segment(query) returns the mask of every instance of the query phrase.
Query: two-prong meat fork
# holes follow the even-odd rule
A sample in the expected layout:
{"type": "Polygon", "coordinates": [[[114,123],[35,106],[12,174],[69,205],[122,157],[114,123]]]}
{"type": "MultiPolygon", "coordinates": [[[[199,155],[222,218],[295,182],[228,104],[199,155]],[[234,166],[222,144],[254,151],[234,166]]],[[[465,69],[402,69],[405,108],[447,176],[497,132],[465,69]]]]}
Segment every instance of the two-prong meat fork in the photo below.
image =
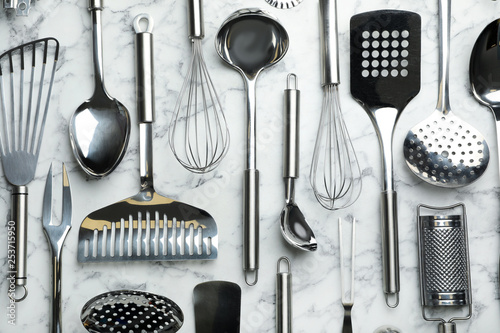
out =
{"type": "Polygon", "coordinates": [[[43,229],[49,243],[51,254],[53,271],[52,290],[52,309],[50,327],[50,333],[62,333],[61,298],[61,257],[63,245],[66,237],[71,227],[72,204],[71,199],[71,194],[69,180],[65,166],[62,164],[63,175],[62,188],[62,215],[61,222],[58,226],[52,223],[52,165],[50,168],[47,177],[44,194],[43,203],[43,213],[42,217],[43,229]]]}

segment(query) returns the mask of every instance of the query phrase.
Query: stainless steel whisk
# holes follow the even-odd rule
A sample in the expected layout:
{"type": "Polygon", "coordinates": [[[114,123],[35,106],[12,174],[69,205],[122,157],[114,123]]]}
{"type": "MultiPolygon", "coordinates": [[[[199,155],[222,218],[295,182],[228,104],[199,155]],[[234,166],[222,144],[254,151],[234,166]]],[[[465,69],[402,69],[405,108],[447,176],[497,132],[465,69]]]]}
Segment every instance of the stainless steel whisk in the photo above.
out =
{"type": "Polygon", "coordinates": [[[182,166],[195,173],[203,173],[211,171],[217,167],[227,152],[229,145],[229,132],[223,110],[206,66],[202,51],[202,41],[204,34],[202,0],[188,0],[189,36],[192,42],[192,59],[175,107],[175,115],[171,121],[169,139],[170,146],[175,156],[182,166]]]}
{"type": "Polygon", "coordinates": [[[356,201],[361,191],[361,174],[359,164],[341,112],[338,89],[340,83],[339,74],[339,55],[336,0],[320,0],[320,31],[322,54],[321,60],[322,72],[322,85],[324,93],[321,117],[314,150],[310,173],[310,181],[315,195],[320,204],[327,209],[334,210],[347,207],[356,201]]]}

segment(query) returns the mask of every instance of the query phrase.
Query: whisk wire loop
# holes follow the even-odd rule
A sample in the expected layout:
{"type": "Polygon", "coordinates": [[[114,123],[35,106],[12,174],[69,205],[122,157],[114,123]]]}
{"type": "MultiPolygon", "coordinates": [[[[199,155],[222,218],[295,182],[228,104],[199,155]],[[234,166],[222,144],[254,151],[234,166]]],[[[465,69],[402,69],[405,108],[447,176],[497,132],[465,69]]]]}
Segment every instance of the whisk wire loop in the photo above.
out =
{"type": "Polygon", "coordinates": [[[310,173],[310,181],[315,195],[319,203],[326,209],[333,210],[344,208],[349,206],[356,201],[360,194],[361,190],[361,173],[357,158],[341,112],[337,84],[324,85],[324,92],[322,110],[318,132],[314,150],[310,173]]]}
{"type": "Polygon", "coordinates": [[[186,76],[175,107],[175,115],[172,120],[170,127],[169,143],[174,155],[184,168],[196,173],[204,173],[213,170],[221,161],[227,152],[229,144],[229,132],[221,104],[216,92],[202,53],[202,38],[192,38],[192,56],[186,76]]]}

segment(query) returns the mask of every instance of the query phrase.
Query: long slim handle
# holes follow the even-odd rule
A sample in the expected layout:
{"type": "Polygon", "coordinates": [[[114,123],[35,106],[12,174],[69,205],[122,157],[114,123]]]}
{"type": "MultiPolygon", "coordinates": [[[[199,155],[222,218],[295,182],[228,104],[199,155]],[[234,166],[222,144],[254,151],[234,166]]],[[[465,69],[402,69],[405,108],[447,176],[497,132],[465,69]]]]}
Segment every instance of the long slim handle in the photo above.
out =
{"type": "Polygon", "coordinates": [[[103,0],[89,0],[89,10],[91,14],[92,26],[93,57],[94,71],[95,89],[96,87],[95,93],[106,93],[104,82],[103,57],[102,30],[102,20],[103,0]]]}
{"type": "Polygon", "coordinates": [[[451,0],[439,0],[439,38],[440,42],[439,63],[439,93],[437,106],[436,108],[441,111],[446,113],[450,110],[449,91],[449,72],[450,50],[450,32],[451,10],[451,0]]]}
{"type": "Polygon", "coordinates": [[[188,0],[188,35],[190,39],[196,38],[200,39],[204,38],[204,26],[203,9],[203,5],[202,0],[188,0]]]}
{"type": "Polygon", "coordinates": [[[339,69],[339,58],[338,35],[337,12],[337,0],[319,0],[320,21],[321,60],[322,75],[321,80],[322,86],[332,84],[340,84],[339,69]]]}
{"type": "Polygon", "coordinates": [[[53,275],[52,292],[52,314],[50,332],[53,333],[62,333],[62,309],[61,305],[62,301],[61,292],[61,275],[60,254],[58,255],[53,255],[52,258],[53,275]]]}
{"type": "Polygon", "coordinates": [[[260,217],[259,212],[259,172],[256,167],[256,78],[250,79],[244,76],[247,93],[247,113],[246,117],[247,131],[247,137],[246,152],[247,156],[246,165],[246,169],[244,175],[244,183],[243,240],[243,268],[245,275],[245,280],[248,285],[252,286],[256,284],[258,280],[259,258],[259,221],[260,217]],[[254,275],[252,280],[249,280],[251,274],[254,275]]]}
{"type": "Polygon", "coordinates": [[[259,174],[258,170],[252,169],[246,169],[244,176],[244,200],[243,239],[243,268],[245,275],[245,280],[248,285],[252,286],[256,284],[258,280],[259,258],[259,174]],[[249,278],[253,275],[252,279],[249,278]]]}
{"type": "Polygon", "coordinates": [[[152,141],[152,124],[155,120],[155,100],[154,77],[154,65],[153,36],[152,32],[154,23],[152,18],[147,14],[140,14],[134,19],[135,39],[135,56],[136,86],[136,100],[140,124],[140,167],[141,185],[143,189],[153,187],[153,164],[152,141]],[[142,30],[140,23],[143,20],[147,22],[146,30],[142,30]]]}
{"type": "Polygon", "coordinates": [[[292,310],[292,275],[290,270],[291,266],[288,257],[281,257],[278,261],[278,269],[276,279],[276,333],[292,333],[292,317],[293,319],[292,310]],[[280,267],[282,262],[285,262],[287,266],[287,270],[282,272],[280,267]]]}
{"type": "Polygon", "coordinates": [[[389,307],[396,307],[399,303],[400,280],[399,273],[399,257],[398,234],[397,201],[397,193],[394,191],[384,191],[381,198],[382,216],[382,224],[381,228],[382,238],[382,248],[383,280],[384,291],[386,302],[389,307]],[[395,300],[391,301],[390,296],[394,296],[395,300]]]}
{"type": "Polygon", "coordinates": [[[381,223],[382,245],[383,287],[387,305],[393,308],[399,304],[399,294],[400,288],[399,265],[398,223],[397,206],[397,196],[394,183],[393,170],[393,152],[392,145],[394,130],[398,117],[399,111],[394,108],[386,107],[378,110],[375,114],[378,126],[377,127],[383,160],[383,168],[384,176],[383,191],[381,197],[381,223]]]}
{"type": "Polygon", "coordinates": [[[299,178],[299,168],[300,140],[299,136],[300,118],[300,92],[297,88],[297,78],[295,74],[289,74],[287,78],[287,88],[284,95],[284,133],[283,142],[284,146],[283,153],[283,178],[299,178]],[[295,84],[292,88],[292,78],[294,79],[295,84]]]}
{"type": "Polygon", "coordinates": [[[19,298],[15,298],[16,301],[23,301],[27,295],[27,239],[28,205],[28,190],[26,186],[14,186],[12,193],[11,220],[15,222],[15,240],[16,244],[15,251],[15,285],[24,289],[24,294],[19,298]]]}

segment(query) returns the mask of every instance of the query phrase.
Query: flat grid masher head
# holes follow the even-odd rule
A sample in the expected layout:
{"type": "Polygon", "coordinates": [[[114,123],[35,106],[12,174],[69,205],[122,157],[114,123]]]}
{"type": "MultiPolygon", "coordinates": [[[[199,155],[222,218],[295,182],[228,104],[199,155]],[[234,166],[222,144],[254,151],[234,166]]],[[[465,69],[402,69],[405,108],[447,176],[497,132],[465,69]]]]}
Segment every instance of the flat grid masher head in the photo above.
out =
{"type": "Polygon", "coordinates": [[[97,296],[88,301],[82,309],[80,318],[84,327],[90,332],[96,333],[101,332],[125,333],[134,332],[150,332],[165,333],[176,332],[181,328],[184,318],[183,313],[179,306],[171,300],[165,297],[141,291],[123,290],[105,293],[97,296]]]}
{"type": "Polygon", "coordinates": [[[446,115],[438,111],[434,111],[433,115],[417,125],[409,131],[404,142],[404,154],[407,165],[413,173],[423,180],[433,185],[444,187],[458,187],[467,185],[478,179],[485,171],[488,165],[490,156],[488,144],[482,134],[470,125],[458,118],[450,111],[446,115]]]}
{"type": "Polygon", "coordinates": [[[457,306],[468,305],[470,301],[469,278],[469,270],[466,227],[463,219],[461,215],[450,215],[448,216],[419,216],[420,259],[422,303],[425,306],[457,306]]]}

